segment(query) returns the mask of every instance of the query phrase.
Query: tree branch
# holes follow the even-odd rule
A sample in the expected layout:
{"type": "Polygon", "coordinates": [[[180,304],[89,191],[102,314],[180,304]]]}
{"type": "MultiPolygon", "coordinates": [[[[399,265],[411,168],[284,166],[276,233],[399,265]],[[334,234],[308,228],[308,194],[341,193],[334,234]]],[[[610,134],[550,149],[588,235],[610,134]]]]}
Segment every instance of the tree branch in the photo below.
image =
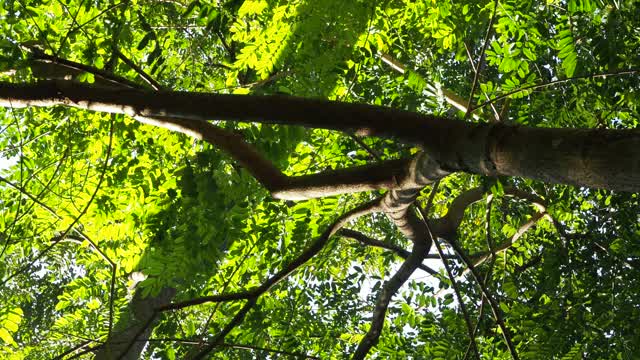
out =
{"type": "Polygon", "coordinates": [[[514,360],[518,360],[519,358],[511,339],[511,334],[509,329],[505,323],[500,309],[495,300],[494,296],[482,280],[475,267],[471,261],[460,247],[455,241],[449,242],[449,243],[468,268],[481,291],[488,301],[495,319],[502,332],[504,340],[511,355],[514,360]]]}
{"type": "Polygon", "coordinates": [[[143,70],[136,64],[132,61],[116,48],[113,49],[113,50],[118,58],[119,58],[127,65],[132,69],[146,82],[155,90],[160,90],[164,88],[152,77],[143,70]]]}
{"type": "MultiPolygon", "coordinates": [[[[640,155],[640,130],[582,129],[562,129],[519,127],[499,123],[487,124],[468,123],[441,117],[376,106],[283,96],[230,95],[165,91],[153,92],[131,89],[108,89],[65,81],[46,81],[35,84],[15,84],[0,82],[0,106],[9,107],[45,106],[62,105],[96,111],[122,113],[134,117],[161,117],[203,122],[213,119],[285,124],[353,132],[357,135],[396,136],[405,141],[422,145],[434,168],[445,174],[456,171],[462,171],[493,176],[501,175],[526,177],[547,182],[633,192],[640,191],[640,166],[636,163],[640,155]],[[565,168],[571,163],[571,171],[560,171],[565,168]]],[[[426,178],[437,179],[442,176],[423,171],[426,178]]]]}
{"type": "Polygon", "coordinates": [[[392,297],[409,278],[414,271],[420,266],[428,250],[427,241],[416,241],[410,255],[393,276],[384,284],[379,293],[373,313],[370,329],[361,341],[352,357],[353,360],[363,360],[372,347],[376,345],[380,337],[387,309],[392,297]]]}
{"type": "MultiPolygon", "coordinates": [[[[345,169],[333,170],[311,175],[287,177],[240,135],[223,129],[208,122],[193,121],[175,117],[152,116],[154,117],[136,116],[137,120],[143,123],[183,133],[198,139],[204,140],[220,148],[237,161],[278,199],[291,200],[300,200],[335,195],[345,193],[385,189],[418,188],[433,181],[421,174],[427,172],[437,178],[446,175],[422,153],[412,158],[384,161],[373,164],[345,169]]],[[[58,74],[54,79],[65,79],[69,74],[73,75],[88,71],[103,80],[102,84],[117,88],[125,87],[139,89],[143,87],[127,79],[99,69],[39,52],[34,52],[36,56],[51,63],[58,74]]],[[[152,87],[160,89],[160,85],[153,81],[152,87]]],[[[117,55],[124,56],[116,49],[117,55]]],[[[128,64],[132,66],[135,70],[135,64],[128,64]]],[[[43,74],[43,78],[49,78],[43,74]]]]}
{"type": "Polygon", "coordinates": [[[44,53],[38,49],[28,48],[35,60],[30,65],[35,78],[53,80],[72,79],[84,72],[93,74],[96,80],[95,85],[117,88],[125,87],[128,88],[140,89],[144,88],[142,85],[128,79],[107,71],[102,70],[97,68],[44,53]]]}
{"type": "MultiPolygon", "coordinates": [[[[360,232],[354,230],[348,229],[341,229],[337,234],[344,237],[348,237],[358,241],[364,244],[392,251],[398,256],[406,260],[410,256],[411,252],[393,244],[386,243],[382,241],[372,238],[360,232]]],[[[436,277],[440,278],[440,273],[427,266],[423,264],[419,264],[418,268],[436,277]]],[[[433,255],[426,255],[425,258],[433,258],[433,255]]]]}
{"type": "Polygon", "coordinates": [[[208,296],[201,297],[177,303],[170,304],[157,308],[158,311],[176,310],[195,305],[212,302],[222,302],[238,300],[245,300],[259,297],[313,257],[320,251],[331,237],[350,221],[359,217],[379,210],[379,204],[380,200],[376,199],[355,208],[339,217],[333,224],[326,229],[324,233],[296,258],[283,269],[271,277],[258,287],[243,292],[208,296]]]}

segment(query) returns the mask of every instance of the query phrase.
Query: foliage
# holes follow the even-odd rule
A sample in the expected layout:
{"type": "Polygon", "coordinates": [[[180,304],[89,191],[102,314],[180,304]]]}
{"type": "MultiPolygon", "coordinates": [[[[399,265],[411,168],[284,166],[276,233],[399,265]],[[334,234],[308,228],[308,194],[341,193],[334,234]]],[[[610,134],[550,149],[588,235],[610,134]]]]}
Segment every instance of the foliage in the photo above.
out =
{"type": "MultiPolygon", "coordinates": [[[[633,1],[560,0],[536,1],[322,1],[300,0],[158,1],[0,0],[0,79],[21,82],[58,77],[42,53],[115,74],[151,90],[165,89],[225,93],[294,95],[367,103],[481,121],[547,127],[638,129],[640,11],[633,1]],[[468,114],[452,106],[452,94],[457,94],[468,114]],[[385,55],[403,67],[401,71],[388,65],[385,55]]],[[[136,291],[151,296],[170,286],[178,290],[174,303],[214,294],[239,292],[256,287],[292,261],[341,214],[379,195],[376,191],[295,202],[276,201],[235,161],[212,145],[120,116],[58,108],[1,109],[0,234],[0,354],[4,359],[70,357],[109,339],[119,318],[127,321],[128,305],[136,291]]],[[[640,316],[640,195],[548,184],[518,178],[494,179],[456,173],[441,181],[429,213],[436,217],[445,215],[456,197],[473,187],[484,187],[490,195],[467,209],[455,239],[472,258],[488,253],[491,242],[505,250],[478,267],[496,297],[521,359],[632,359],[640,350],[640,333],[635,322],[640,316]],[[547,208],[540,210],[530,200],[510,196],[505,189],[516,188],[544,199],[547,208]],[[516,240],[516,233],[540,211],[543,216],[516,240]]],[[[369,327],[377,293],[402,262],[393,253],[336,235],[317,256],[259,298],[254,308],[212,356],[221,359],[277,358],[276,349],[292,359],[299,353],[320,358],[341,358],[355,350],[369,327]]],[[[462,359],[470,342],[461,308],[439,262],[440,277],[418,271],[393,299],[373,358],[462,359]]],[[[244,138],[288,175],[303,175],[407,156],[418,150],[394,139],[358,138],[341,132],[251,123],[214,123],[244,138]]],[[[208,341],[230,323],[243,302],[205,303],[162,314],[142,358],[191,358],[199,341],[208,341]]],[[[455,258],[451,262],[473,323],[478,327],[475,339],[482,358],[508,359],[510,354],[494,317],[464,263],[455,258]]],[[[352,222],[349,227],[404,249],[411,245],[385,216],[375,215],[352,222]]],[[[80,82],[100,83],[100,75],[81,69],[67,75],[80,82]]],[[[431,186],[418,199],[425,206],[431,186]]]]}

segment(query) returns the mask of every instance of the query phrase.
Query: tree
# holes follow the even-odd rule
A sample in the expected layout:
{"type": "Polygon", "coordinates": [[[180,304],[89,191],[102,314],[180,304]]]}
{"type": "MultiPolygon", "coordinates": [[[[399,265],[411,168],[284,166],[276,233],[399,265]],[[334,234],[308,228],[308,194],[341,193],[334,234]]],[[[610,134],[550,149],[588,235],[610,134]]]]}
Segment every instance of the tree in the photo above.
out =
{"type": "Polygon", "coordinates": [[[396,2],[372,6],[364,2],[282,3],[250,0],[210,6],[201,2],[115,3],[89,9],[80,2],[7,3],[0,17],[7,19],[0,86],[6,155],[13,163],[2,173],[3,197],[1,335],[4,353],[15,357],[178,358],[251,358],[270,355],[297,358],[367,357],[428,358],[631,358],[640,342],[633,319],[637,317],[640,162],[637,99],[636,18],[631,3],[608,7],[585,1],[558,2],[539,8],[532,4],[396,2]],[[432,257],[442,261],[437,271],[424,262],[432,257]],[[563,95],[550,90],[554,86],[571,91],[563,95]]]}

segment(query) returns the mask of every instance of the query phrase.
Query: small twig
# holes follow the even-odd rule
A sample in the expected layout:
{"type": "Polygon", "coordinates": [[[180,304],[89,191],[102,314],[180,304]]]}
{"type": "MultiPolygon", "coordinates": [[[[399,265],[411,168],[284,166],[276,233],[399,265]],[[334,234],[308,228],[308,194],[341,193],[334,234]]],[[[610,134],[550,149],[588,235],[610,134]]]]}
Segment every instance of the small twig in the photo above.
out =
{"type": "Polygon", "coordinates": [[[162,85],[161,85],[152,77],[148,74],[141,68],[126,56],[118,49],[114,48],[113,50],[117,57],[119,58],[132,69],[139,74],[141,78],[149,84],[154,90],[158,91],[163,89],[162,85]]]}
{"type": "MultiPolygon", "coordinates": [[[[465,41],[464,45],[467,55],[469,61],[475,74],[477,74],[479,69],[477,69],[476,64],[475,66],[474,61],[472,55],[468,46],[465,41]]],[[[495,117],[497,121],[500,121],[501,117],[499,113],[495,107],[494,104],[490,104],[491,107],[495,117]]],[[[489,97],[485,91],[482,91],[483,95],[488,99],[489,99],[489,97]]],[[[467,111],[470,107],[471,106],[467,106],[467,111]]],[[[466,115],[466,110],[465,113],[466,115]]]]}
{"type": "Polygon", "coordinates": [[[518,360],[519,358],[511,339],[511,335],[509,330],[505,323],[500,309],[492,293],[484,284],[479,273],[472,262],[460,247],[455,240],[448,243],[463,261],[470,271],[473,277],[483,294],[487,298],[497,323],[502,331],[505,342],[513,360],[518,360]]]}
{"type": "Polygon", "coordinates": [[[243,321],[247,314],[253,307],[257,301],[257,297],[249,299],[245,305],[238,311],[234,317],[209,343],[205,348],[193,357],[194,360],[198,360],[203,359],[214,349],[221,344],[226,336],[237,326],[243,321]]]}
{"type": "MultiPolygon", "coordinates": [[[[449,278],[450,279],[461,310],[467,326],[467,329],[470,340],[473,344],[473,348],[477,359],[480,359],[480,357],[475,339],[471,322],[457,282],[446,259],[443,251],[437,238],[433,234],[427,220],[428,218],[428,213],[420,207],[417,208],[422,218],[423,223],[427,228],[429,235],[432,239],[449,278]]],[[[435,193],[435,186],[432,190],[431,195],[435,193]]],[[[431,205],[429,200],[427,205],[431,205]]],[[[432,200],[432,196],[430,196],[430,200],[432,200]]]]}
{"type": "Polygon", "coordinates": [[[307,359],[318,360],[321,358],[314,356],[309,355],[302,353],[271,349],[268,348],[249,345],[232,343],[224,343],[219,346],[224,347],[228,347],[238,349],[244,349],[249,350],[270,352],[271,353],[292,356],[299,359],[307,359]]]}
{"type": "MultiPolygon", "coordinates": [[[[379,240],[370,237],[360,232],[350,229],[341,229],[338,233],[338,235],[351,238],[356,240],[364,244],[389,250],[393,252],[400,257],[406,260],[410,256],[411,252],[393,244],[389,244],[379,240]]],[[[440,279],[441,278],[441,274],[429,267],[423,264],[419,264],[418,268],[440,279]]],[[[434,257],[426,254],[425,258],[432,258],[434,257]]]]}
{"type": "Polygon", "coordinates": [[[355,135],[353,134],[349,134],[349,135],[354,141],[368,152],[374,159],[378,161],[382,161],[382,159],[380,155],[368,145],[361,139],[355,135]]]}
{"type": "Polygon", "coordinates": [[[139,89],[143,89],[143,86],[126,78],[117,75],[110,72],[87,65],[62,58],[52,55],[47,54],[35,48],[27,48],[32,54],[34,59],[39,60],[45,63],[54,64],[67,68],[73,71],[90,73],[108,83],[112,83],[115,87],[125,87],[139,89]]]}
{"type": "Polygon", "coordinates": [[[108,146],[102,171],[101,171],[99,179],[95,189],[85,206],[72,222],[60,235],[56,237],[56,240],[37,255],[29,263],[10,275],[2,281],[1,285],[5,285],[11,279],[27,270],[35,263],[43,257],[57,244],[64,239],[69,232],[73,229],[80,219],[88,210],[95,198],[102,184],[108,166],[113,144],[113,137],[114,131],[113,120],[111,126],[108,146]]]}
{"type": "Polygon", "coordinates": [[[560,79],[541,84],[532,85],[516,89],[495,97],[488,100],[476,107],[471,110],[473,112],[487,105],[508,97],[517,93],[543,88],[559,84],[576,80],[588,79],[601,78],[605,78],[608,76],[614,76],[631,75],[636,74],[640,72],[640,70],[636,69],[631,69],[627,70],[622,70],[614,72],[570,77],[571,78],[560,79]]]}
{"type": "MultiPolygon", "coordinates": [[[[484,285],[488,287],[488,282],[491,277],[493,267],[495,260],[495,256],[493,238],[491,234],[491,213],[493,202],[493,196],[491,193],[487,198],[487,205],[485,218],[485,222],[486,238],[488,249],[492,255],[492,261],[488,271],[484,279],[484,285]]],[[[477,332],[481,322],[484,312],[486,301],[485,297],[482,295],[479,310],[478,317],[474,327],[472,333],[474,339],[477,332]]],[[[468,345],[463,359],[466,360],[474,344],[470,341],[468,345]]]]}
{"type": "Polygon", "coordinates": [[[485,56],[486,49],[488,44],[494,20],[496,16],[497,12],[498,0],[494,0],[494,7],[493,12],[488,24],[487,29],[484,40],[484,42],[479,55],[477,67],[472,65],[475,69],[474,78],[472,84],[472,86],[467,104],[467,110],[464,118],[468,119],[472,112],[472,102],[478,82],[482,66],[485,56]]]}

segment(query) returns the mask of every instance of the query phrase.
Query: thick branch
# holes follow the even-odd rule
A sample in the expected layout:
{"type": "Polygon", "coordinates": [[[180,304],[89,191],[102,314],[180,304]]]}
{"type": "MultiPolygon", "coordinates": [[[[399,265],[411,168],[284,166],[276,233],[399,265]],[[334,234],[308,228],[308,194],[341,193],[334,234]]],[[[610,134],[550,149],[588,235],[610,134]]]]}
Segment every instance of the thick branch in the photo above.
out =
{"type": "MultiPolygon", "coordinates": [[[[437,178],[446,176],[423,152],[412,158],[379,162],[375,164],[329,171],[305,176],[287,177],[240,135],[220,128],[210,123],[167,117],[149,117],[137,116],[137,121],[183,133],[196,138],[204,140],[220,148],[241,164],[245,168],[264,186],[270,191],[275,198],[287,200],[300,200],[354,192],[384,189],[399,189],[421,187],[431,182],[430,177],[437,178]]],[[[116,88],[142,88],[141,86],[117,75],[86,65],[38,52],[34,54],[41,61],[32,63],[33,71],[46,79],[66,79],[84,72],[92,73],[101,80],[100,85],[116,88]],[[50,71],[44,71],[44,60],[50,71]]],[[[158,90],[162,88],[151,79],[153,88],[158,90]]],[[[125,58],[129,65],[142,72],[125,58]]],[[[116,49],[118,56],[124,56],[116,49]]]]}
{"type": "MultiPolygon", "coordinates": [[[[421,240],[428,239],[426,228],[417,218],[414,213],[410,208],[419,194],[420,189],[410,189],[406,190],[393,190],[386,193],[381,203],[382,209],[389,218],[408,239],[414,242],[421,240]]],[[[431,247],[429,243],[427,250],[431,247]]]]}
{"type": "Polygon", "coordinates": [[[129,305],[131,318],[122,320],[117,324],[116,329],[112,336],[105,341],[104,345],[100,347],[95,359],[98,360],[115,359],[132,360],[138,359],[138,357],[147,343],[134,340],[140,338],[148,338],[151,334],[153,328],[152,324],[158,321],[158,315],[154,308],[169,303],[176,292],[174,288],[164,287],[157,296],[142,297],[142,290],[137,290],[129,305]]]}
{"type": "Polygon", "coordinates": [[[280,190],[271,191],[275,198],[296,200],[328,196],[344,193],[385,189],[397,190],[408,189],[419,189],[448,174],[439,167],[429,156],[421,152],[411,158],[395,160],[389,160],[369,165],[329,171],[317,174],[289,178],[287,184],[280,190]]]}
{"type": "Polygon", "coordinates": [[[250,121],[314,127],[354,132],[359,135],[396,136],[406,141],[421,144],[439,168],[449,171],[463,171],[493,176],[498,175],[527,177],[547,182],[634,192],[640,191],[640,130],[580,129],[560,129],[517,127],[500,124],[476,124],[439,117],[375,106],[282,96],[227,95],[183,92],[153,92],[134,89],[108,89],[65,81],[49,81],[35,84],[22,84],[0,83],[0,106],[15,107],[64,105],[95,111],[122,113],[135,117],[169,117],[197,121],[215,120],[250,121]]]}

